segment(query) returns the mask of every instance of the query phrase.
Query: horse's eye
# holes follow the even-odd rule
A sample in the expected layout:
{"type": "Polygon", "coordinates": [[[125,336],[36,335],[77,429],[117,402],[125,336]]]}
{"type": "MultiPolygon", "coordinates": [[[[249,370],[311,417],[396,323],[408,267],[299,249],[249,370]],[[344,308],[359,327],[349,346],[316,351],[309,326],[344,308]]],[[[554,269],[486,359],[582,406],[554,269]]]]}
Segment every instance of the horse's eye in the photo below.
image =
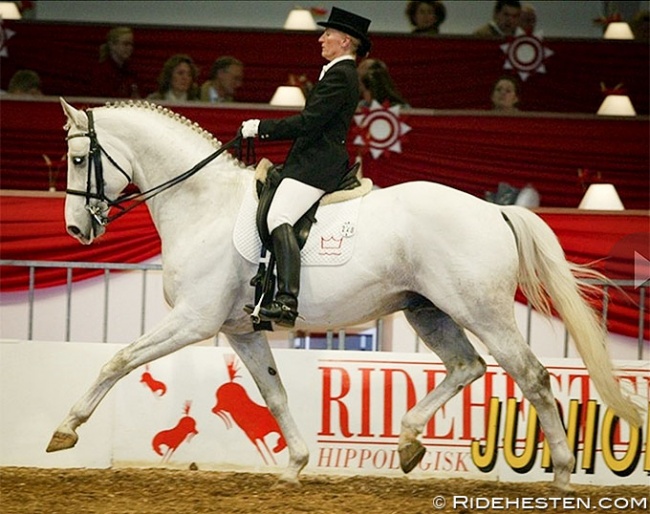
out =
{"type": "Polygon", "coordinates": [[[80,156],[77,156],[72,158],[72,161],[74,165],[78,166],[84,163],[84,157],[80,156]]]}

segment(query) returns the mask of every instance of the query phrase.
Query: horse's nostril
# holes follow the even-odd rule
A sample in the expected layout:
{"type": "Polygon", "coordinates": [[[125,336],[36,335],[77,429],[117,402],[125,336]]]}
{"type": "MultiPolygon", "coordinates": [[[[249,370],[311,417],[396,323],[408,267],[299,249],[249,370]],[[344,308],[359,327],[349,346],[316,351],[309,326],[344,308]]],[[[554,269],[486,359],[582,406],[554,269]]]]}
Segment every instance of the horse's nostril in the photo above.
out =
{"type": "Polygon", "coordinates": [[[72,226],[68,226],[67,229],[68,233],[74,236],[77,236],[81,234],[81,233],[80,229],[76,226],[70,225],[72,226]]]}

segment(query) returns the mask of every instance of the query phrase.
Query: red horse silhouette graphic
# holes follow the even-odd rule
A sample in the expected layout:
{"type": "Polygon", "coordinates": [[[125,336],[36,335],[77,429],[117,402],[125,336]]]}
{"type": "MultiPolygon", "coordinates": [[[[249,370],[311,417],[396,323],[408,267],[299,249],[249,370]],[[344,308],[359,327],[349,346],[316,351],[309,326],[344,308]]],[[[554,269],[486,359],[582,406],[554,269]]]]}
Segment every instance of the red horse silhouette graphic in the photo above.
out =
{"type": "Polygon", "coordinates": [[[189,412],[191,405],[191,401],[186,401],[184,409],[185,416],[182,417],[174,428],[168,430],[164,430],[156,434],[152,441],[153,450],[159,455],[163,456],[162,463],[167,462],[175,451],[185,440],[189,441],[194,435],[198,434],[196,427],[196,422],[193,418],[189,416],[189,412]],[[166,450],[164,456],[161,447],[166,446],[166,450]]]}
{"type": "Polygon", "coordinates": [[[231,381],[219,387],[216,392],[216,403],[212,412],[223,419],[228,429],[232,427],[232,420],[237,424],[255,446],[267,466],[269,458],[274,465],[276,463],[273,453],[278,453],[286,447],[286,442],[276,420],[266,406],[256,404],[248,395],[245,389],[239,384],[233,381],[238,377],[234,356],[226,357],[226,363],[231,381]],[[276,445],[271,452],[264,439],[270,433],[277,433],[279,437],[276,445]]]}
{"type": "Polygon", "coordinates": [[[144,372],[141,377],[140,382],[145,384],[153,393],[159,396],[163,396],[166,392],[167,388],[165,384],[153,378],[149,371],[149,366],[147,365],[144,372]]]}

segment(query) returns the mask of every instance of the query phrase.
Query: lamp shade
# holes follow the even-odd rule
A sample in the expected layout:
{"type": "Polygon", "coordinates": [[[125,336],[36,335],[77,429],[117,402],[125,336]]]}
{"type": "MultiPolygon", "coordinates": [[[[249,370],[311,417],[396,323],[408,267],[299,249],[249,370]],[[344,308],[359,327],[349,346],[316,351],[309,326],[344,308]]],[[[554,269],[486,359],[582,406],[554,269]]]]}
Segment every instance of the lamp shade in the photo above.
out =
{"type": "Polygon", "coordinates": [[[305,97],[300,87],[296,86],[279,86],[276,90],[269,104],[275,106],[296,107],[304,107],[305,103],[305,97]]]}
{"type": "Polygon", "coordinates": [[[590,210],[624,210],[624,207],[613,184],[598,183],[596,184],[591,184],[588,189],[578,207],[579,209],[590,210]]]}
{"type": "Polygon", "coordinates": [[[292,10],[291,10],[284,24],[284,29],[289,30],[316,30],[317,26],[311,13],[309,10],[297,8],[292,10]]]}
{"type": "Polygon", "coordinates": [[[597,112],[598,115],[613,116],[636,116],[636,112],[628,95],[621,95],[611,94],[605,98],[597,112]]]}
{"type": "Polygon", "coordinates": [[[15,2],[0,2],[0,19],[9,20],[17,19],[21,19],[21,15],[15,2]]]}
{"type": "Polygon", "coordinates": [[[603,37],[606,39],[633,40],[634,36],[628,23],[624,22],[612,22],[608,24],[603,37]]]}

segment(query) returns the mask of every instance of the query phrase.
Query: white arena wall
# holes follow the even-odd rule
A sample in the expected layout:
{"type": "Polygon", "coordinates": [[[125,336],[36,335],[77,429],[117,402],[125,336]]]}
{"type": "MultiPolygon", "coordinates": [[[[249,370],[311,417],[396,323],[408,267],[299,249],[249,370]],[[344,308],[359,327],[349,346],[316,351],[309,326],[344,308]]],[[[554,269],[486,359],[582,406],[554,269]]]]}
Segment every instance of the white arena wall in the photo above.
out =
{"type": "MultiPolygon", "coordinates": [[[[106,330],[104,335],[105,286],[103,277],[72,284],[70,342],[66,342],[66,287],[49,288],[35,292],[32,340],[27,342],[29,312],[26,292],[0,294],[0,466],[107,468],[128,466],[185,468],[194,462],[202,469],[276,472],[287,463],[287,449],[272,452],[279,440],[267,415],[250,426],[245,422],[247,411],[214,413],[216,391],[230,382],[226,363],[234,354],[223,337],[191,346],[129,374],[110,392],[88,423],[79,428],[80,441],[74,449],[50,454],[45,452],[50,436],[75,401],[95,379],[102,365],[118,350],[138,336],[141,329],[143,282],[142,272],[114,272],[110,274],[106,330]],[[256,447],[246,435],[248,429],[264,434],[256,447]],[[166,442],[177,448],[164,462],[166,442]],[[162,454],[155,453],[154,442],[162,454]]],[[[401,475],[396,451],[399,422],[409,403],[443,380],[443,365],[417,338],[400,313],[383,320],[382,352],[293,350],[286,332],[271,333],[274,351],[296,421],[312,452],[306,473],[401,475]]],[[[637,340],[610,334],[609,351],[640,405],[645,409],[643,426],[636,432],[623,423],[619,428],[596,394],[571,343],[565,359],[564,325],[532,314],[531,346],[551,373],[554,392],[561,405],[566,426],[576,435],[577,467],[572,481],[587,484],[647,484],[650,465],[647,411],[650,382],[650,361],[647,341],[639,361],[637,340]]],[[[521,393],[477,340],[476,347],[490,365],[487,375],[445,406],[428,426],[423,439],[428,451],[421,465],[409,475],[415,478],[448,477],[514,481],[550,481],[544,449],[535,431],[527,432],[529,420],[535,419],[527,402],[508,410],[509,402],[521,401],[521,393]],[[498,431],[487,435],[485,426],[491,404],[501,412],[498,431]],[[506,428],[516,427],[513,440],[506,440],[506,428]],[[487,440],[493,441],[494,454],[484,452],[487,440]]],[[[162,298],[162,273],[147,271],[144,330],[150,330],[169,311],[162,298]]],[[[232,386],[241,395],[236,403],[258,411],[264,404],[247,371],[242,366],[232,386]]],[[[527,309],[517,304],[516,313],[521,330],[525,333],[527,309]]],[[[350,329],[375,335],[374,324],[350,329]]]]}
{"type": "MultiPolygon", "coordinates": [[[[95,378],[102,364],[123,345],[108,343],[25,342],[3,340],[0,346],[0,465],[57,468],[157,467],[186,468],[194,462],[200,469],[277,472],[287,463],[287,454],[250,376],[240,363],[236,379],[231,381],[226,363],[235,356],[229,347],[192,346],[134,371],[117,384],[78,432],[81,438],[74,449],[49,454],[45,452],[49,439],[72,405],[95,378]],[[165,462],[164,455],[171,446],[174,450],[165,462]],[[221,414],[212,411],[218,402],[221,414]]],[[[445,373],[440,361],[424,353],[352,352],[278,349],[274,352],[295,419],[310,449],[311,459],[305,473],[402,476],[396,451],[400,420],[409,402],[421,399],[429,387],[439,384],[445,373]]],[[[421,464],[409,476],[416,478],[462,478],[508,481],[546,481],[552,478],[530,405],[522,399],[518,388],[489,357],[487,373],[437,413],[422,435],[427,452],[421,464]],[[489,408],[500,408],[499,422],[486,432],[489,408]]],[[[572,479],[575,484],[647,484],[650,465],[647,410],[642,427],[633,431],[625,422],[619,425],[595,393],[580,360],[543,358],[550,372],[554,393],[560,404],[567,430],[575,436],[576,468],[572,479]]],[[[616,360],[624,384],[647,409],[650,362],[616,360]]]]}
{"type": "MultiPolygon", "coordinates": [[[[106,289],[103,277],[72,283],[69,340],[66,331],[67,294],[66,286],[35,290],[32,334],[29,338],[28,292],[0,293],[0,339],[24,340],[128,343],[139,337],[143,324],[145,332],[153,328],[169,311],[162,294],[162,272],[148,270],[143,294],[143,274],[139,271],[111,272],[106,295],[106,289]],[[104,329],[104,313],[106,309],[107,321],[104,329]],[[140,320],[144,314],[144,323],[140,320]]],[[[565,342],[564,324],[556,319],[550,320],[532,311],[530,327],[530,344],[537,357],[579,357],[573,345],[565,342]]],[[[382,340],[378,341],[380,350],[400,352],[429,352],[419,340],[402,314],[398,313],[383,320],[382,340]]],[[[635,360],[639,358],[638,339],[609,333],[608,348],[611,356],[623,360],[635,360]]],[[[291,348],[287,332],[269,332],[271,346],[275,348],[291,348]]],[[[522,334],[526,334],[529,313],[526,306],[516,303],[515,308],[516,318],[522,334]]],[[[360,327],[341,327],[353,332],[375,334],[375,324],[371,323],[360,327]]],[[[644,341],[640,358],[650,360],[650,344],[644,341]]],[[[228,346],[223,336],[214,341],[205,341],[206,345],[228,346]]],[[[478,340],[469,334],[481,355],[488,352],[478,340]]],[[[149,264],[160,264],[158,257],[145,262],[149,264]]]]}

